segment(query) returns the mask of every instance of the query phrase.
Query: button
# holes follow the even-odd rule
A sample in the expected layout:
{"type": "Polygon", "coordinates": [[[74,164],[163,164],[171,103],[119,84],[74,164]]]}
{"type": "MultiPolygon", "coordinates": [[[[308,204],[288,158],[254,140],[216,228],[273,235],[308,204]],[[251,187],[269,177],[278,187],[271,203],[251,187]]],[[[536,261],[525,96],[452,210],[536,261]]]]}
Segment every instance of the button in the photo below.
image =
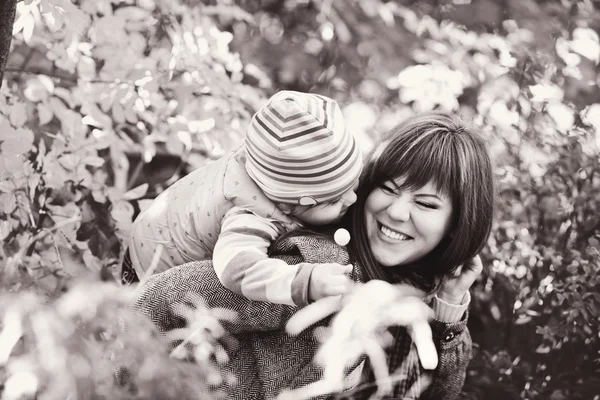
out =
{"type": "Polygon", "coordinates": [[[454,339],[455,335],[456,336],[454,332],[450,332],[444,337],[444,341],[448,342],[454,339]]]}

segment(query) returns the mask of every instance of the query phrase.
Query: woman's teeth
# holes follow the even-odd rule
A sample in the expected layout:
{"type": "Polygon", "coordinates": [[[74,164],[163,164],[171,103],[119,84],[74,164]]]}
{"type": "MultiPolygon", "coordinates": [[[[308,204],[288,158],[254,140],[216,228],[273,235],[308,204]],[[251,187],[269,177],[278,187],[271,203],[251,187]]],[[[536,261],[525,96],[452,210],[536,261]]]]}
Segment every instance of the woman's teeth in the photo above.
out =
{"type": "Polygon", "coordinates": [[[380,229],[383,234],[387,237],[397,240],[408,240],[412,239],[412,238],[406,235],[393,231],[386,227],[382,225],[380,229]]]}

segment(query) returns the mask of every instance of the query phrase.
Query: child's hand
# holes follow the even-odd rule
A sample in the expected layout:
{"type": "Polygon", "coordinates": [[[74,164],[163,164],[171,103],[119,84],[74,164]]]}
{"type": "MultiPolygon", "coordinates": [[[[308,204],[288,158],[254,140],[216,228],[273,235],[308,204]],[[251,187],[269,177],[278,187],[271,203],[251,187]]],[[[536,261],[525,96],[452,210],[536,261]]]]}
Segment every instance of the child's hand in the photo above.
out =
{"type": "Polygon", "coordinates": [[[343,265],[335,263],[326,263],[324,264],[320,264],[314,267],[311,276],[309,284],[308,295],[310,301],[315,301],[325,297],[331,296],[342,295],[346,293],[351,283],[351,281],[347,275],[352,271],[353,265],[343,265]]]}

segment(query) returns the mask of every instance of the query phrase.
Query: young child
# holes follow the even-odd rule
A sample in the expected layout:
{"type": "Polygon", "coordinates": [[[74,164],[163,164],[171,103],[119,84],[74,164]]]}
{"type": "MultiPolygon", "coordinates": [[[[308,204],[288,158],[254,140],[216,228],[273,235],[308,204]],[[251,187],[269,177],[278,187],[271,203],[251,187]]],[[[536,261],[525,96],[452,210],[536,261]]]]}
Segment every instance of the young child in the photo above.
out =
{"type": "Polygon", "coordinates": [[[140,279],[146,274],[145,269],[156,263],[155,273],[192,261],[212,257],[216,274],[223,285],[234,292],[252,300],[301,306],[325,296],[343,294],[351,267],[337,264],[321,264],[317,269],[314,264],[287,265],[284,261],[267,258],[269,245],[286,231],[307,225],[322,225],[337,221],[356,200],[355,192],[362,167],[362,157],[353,136],[347,131],[341,111],[335,101],[323,96],[282,90],[274,96],[253,117],[243,146],[218,160],[213,161],[182,178],[158,196],[153,202],[134,222],[129,250],[132,265],[140,279]]]}

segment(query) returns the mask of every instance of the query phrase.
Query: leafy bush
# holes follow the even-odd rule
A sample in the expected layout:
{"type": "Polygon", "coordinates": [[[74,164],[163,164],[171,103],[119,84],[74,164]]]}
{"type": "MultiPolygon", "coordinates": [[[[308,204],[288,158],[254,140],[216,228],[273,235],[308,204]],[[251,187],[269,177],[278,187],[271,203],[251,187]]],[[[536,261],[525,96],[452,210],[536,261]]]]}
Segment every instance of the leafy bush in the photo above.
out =
{"type": "MultiPolygon", "coordinates": [[[[489,143],[497,167],[498,197],[495,226],[483,256],[488,267],[474,291],[469,325],[477,346],[463,393],[464,398],[588,399],[600,394],[599,294],[600,206],[599,193],[600,99],[598,68],[600,14],[595,2],[506,1],[504,11],[494,2],[481,0],[470,5],[427,1],[379,2],[242,1],[183,2],[163,0],[29,0],[19,3],[12,50],[0,96],[0,247],[3,335],[20,320],[22,339],[16,344],[2,341],[0,356],[8,374],[6,388],[15,372],[42,396],[73,393],[110,398],[147,395],[166,380],[180,382],[178,396],[205,389],[203,380],[192,381],[191,376],[209,377],[207,364],[182,364],[167,355],[167,346],[140,323],[126,331],[114,321],[125,302],[125,291],[94,284],[96,307],[66,311],[61,293],[69,286],[82,297],[70,277],[102,273],[105,278],[116,277],[131,221],[141,208],[175,179],[239,143],[252,113],[275,88],[314,90],[341,100],[350,125],[367,147],[372,138],[415,111],[439,107],[459,111],[479,124],[489,143]],[[137,362],[128,368],[130,387],[112,377],[120,361],[102,358],[122,348],[137,362]],[[36,341],[39,323],[47,327],[52,343],[36,341]],[[170,367],[144,375],[145,361],[170,367]],[[68,354],[90,376],[79,376],[66,360],[68,354]],[[48,363],[47,353],[67,367],[62,369],[48,363]]],[[[63,297],[78,305],[81,297],[63,297]]]]}
{"type": "MultiPolygon", "coordinates": [[[[73,277],[103,276],[106,281],[117,277],[125,243],[135,213],[144,207],[144,197],[151,198],[186,171],[216,157],[240,141],[252,112],[264,96],[260,91],[241,83],[241,61],[227,48],[232,35],[221,31],[200,11],[172,1],[82,1],[78,2],[37,0],[18,3],[11,58],[0,97],[0,218],[2,298],[2,334],[12,340],[3,341],[2,365],[7,368],[2,399],[39,398],[191,398],[229,381],[215,372],[205,358],[194,364],[182,363],[179,359],[198,359],[199,352],[189,353],[188,345],[170,353],[168,343],[146,323],[126,310],[128,292],[116,286],[97,283],[71,283],[73,277]],[[165,159],[172,169],[152,173],[165,159]]],[[[180,339],[190,340],[194,349],[213,349],[211,335],[200,340],[188,338],[196,328],[193,323],[180,339]]]]}

